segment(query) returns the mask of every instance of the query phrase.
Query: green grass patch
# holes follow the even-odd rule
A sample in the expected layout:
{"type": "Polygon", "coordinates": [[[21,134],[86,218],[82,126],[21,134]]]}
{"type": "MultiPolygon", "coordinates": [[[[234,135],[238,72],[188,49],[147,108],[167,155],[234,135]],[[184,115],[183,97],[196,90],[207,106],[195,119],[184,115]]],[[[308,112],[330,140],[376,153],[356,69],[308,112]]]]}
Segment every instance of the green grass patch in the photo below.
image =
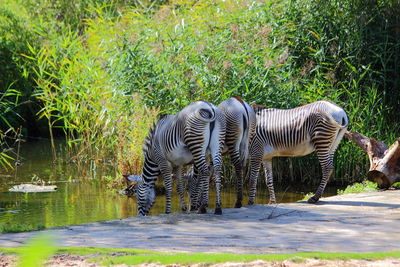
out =
{"type": "Polygon", "coordinates": [[[377,185],[376,183],[366,180],[360,183],[355,183],[346,187],[344,190],[338,190],[337,193],[339,195],[355,193],[369,192],[373,192],[378,190],[377,185]]]}
{"type": "Polygon", "coordinates": [[[352,259],[363,260],[374,260],[388,258],[400,258],[400,252],[368,253],[335,253],[313,252],[304,252],[306,253],[284,254],[270,254],[266,255],[252,254],[244,254],[240,255],[234,254],[220,254],[198,253],[176,253],[165,255],[165,254],[139,255],[127,255],[115,257],[111,256],[99,256],[92,259],[90,261],[99,263],[108,266],[116,264],[124,264],[131,265],[145,263],[158,263],[166,265],[175,263],[180,264],[193,264],[197,263],[208,264],[213,264],[225,262],[249,262],[257,260],[261,260],[270,262],[277,261],[292,260],[296,262],[301,262],[308,258],[322,259],[327,260],[348,260],[352,259]]]}
{"type": "Polygon", "coordinates": [[[306,194],[305,195],[303,198],[303,199],[296,201],[299,202],[306,201],[315,194],[311,192],[310,192],[306,194]]]}
{"type": "MultiPolygon", "coordinates": [[[[59,254],[90,255],[95,255],[88,261],[98,263],[107,266],[118,264],[125,264],[129,265],[145,263],[176,264],[193,264],[197,263],[208,264],[214,264],[224,262],[249,262],[257,260],[261,260],[270,262],[277,261],[291,260],[295,262],[301,262],[308,258],[327,260],[348,260],[352,259],[359,260],[378,260],[388,258],[400,258],[400,251],[391,252],[369,253],[336,253],[314,252],[308,252],[288,254],[238,254],[221,253],[217,254],[209,253],[187,253],[159,252],[144,250],[85,247],[81,248],[75,247],[52,247],[46,250],[47,256],[51,250],[51,255],[59,254]]],[[[29,248],[33,243],[28,246],[20,248],[0,248],[0,252],[6,254],[17,254],[26,257],[25,253],[29,252],[29,248]]]]}
{"type": "Polygon", "coordinates": [[[391,187],[397,189],[399,189],[400,187],[400,182],[398,182],[394,183],[391,187]]]}
{"type": "Polygon", "coordinates": [[[36,225],[28,224],[15,223],[11,224],[9,223],[5,223],[7,224],[0,225],[0,233],[13,233],[30,231],[41,230],[45,229],[45,226],[41,224],[36,225]]]}
{"type": "Polygon", "coordinates": [[[48,233],[43,232],[28,241],[23,247],[19,248],[19,252],[20,258],[18,266],[23,267],[32,267],[43,266],[44,262],[53,254],[56,249],[53,244],[55,239],[48,233]]]}

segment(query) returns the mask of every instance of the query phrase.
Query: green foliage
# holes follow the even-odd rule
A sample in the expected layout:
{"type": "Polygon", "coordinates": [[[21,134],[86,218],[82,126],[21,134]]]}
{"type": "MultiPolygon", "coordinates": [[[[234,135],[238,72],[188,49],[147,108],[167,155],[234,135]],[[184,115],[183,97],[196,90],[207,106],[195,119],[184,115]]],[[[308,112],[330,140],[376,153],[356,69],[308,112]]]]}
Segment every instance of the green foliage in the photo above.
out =
{"type": "Polygon", "coordinates": [[[297,202],[306,201],[315,194],[312,192],[308,192],[310,193],[306,193],[303,198],[303,199],[297,201],[297,202]]]}
{"type": "Polygon", "coordinates": [[[377,191],[378,189],[377,184],[374,182],[369,181],[367,180],[362,181],[364,182],[359,183],[355,183],[346,187],[344,190],[338,190],[337,193],[339,195],[355,193],[372,192],[377,191]]]}
{"type": "Polygon", "coordinates": [[[0,227],[0,233],[11,233],[24,232],[37,230],[41,230],[45,228],[44,225],[38,224],[40,225],[30,224],[23,224],[12,222],[14,223],[9,223],[1,224],[0,227]]]}
{"type": "Polygon", "coordinates": [[[41,233],[33,238],[27,242],[25,246],[18,251],[21,257],[20,258],[19,267],[38,267],[43,266],[44,262],[57,250],[53,245],[53,238],[47,233],[41,233]]]}
{"type": "MultiPolygon", "coordinates": [[[[192,101],[203,99],[217,104],[230,96],[237,95],[248,101],[279,108],[288,108],[323,99],[335,101],[349,113],[350,128],[368,136],[390,143],[399,135],[400,129],[396,120],[400,113],[398,85],[400,81],[398,75],[400,40],[398,13],[400,6],[396,1],[321,0],[241,1],[149,1],[107,0],[95,1],[3,0],[0,5],[0,16],[7,18],[0,23],[0,51],[6,51],[2,67],[8,66],[6,84],[18,81],[22,89],[31,92],[34,84],[34,101],[40,104],[39,118],[47,119],[51,137],[54,130],[62,129],[77,160],[97,159],[107,157],[115,158],[117,173],[136,173],[140,171],[142,157],[141,145],[149,127],[159,113],[174,113],[192,101]]],[[[336,183],[347,183],[360,180],[368,164],[366,155],[351,143],[344,140],[336,155],[336,183]]],[[[305,183],[319,182],[320,170],[315,155],[301,159],[279,159],[274,170],[278,182],[287,180],[305,183]],[[282,166],[291,166],[289,174],[282,166]]]]}

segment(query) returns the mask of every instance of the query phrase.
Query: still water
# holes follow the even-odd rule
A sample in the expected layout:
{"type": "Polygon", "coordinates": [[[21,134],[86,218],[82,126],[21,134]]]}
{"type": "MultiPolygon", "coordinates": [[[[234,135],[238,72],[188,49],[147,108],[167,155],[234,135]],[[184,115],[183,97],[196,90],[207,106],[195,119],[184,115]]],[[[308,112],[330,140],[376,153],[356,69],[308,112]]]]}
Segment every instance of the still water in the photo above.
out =
{"type": "MultiPolygon", "coordinates": [[[[108,189],[102,177],[114,175],[111,163],[97,163],[90,161],[78,165],[69,161],[64,145],[58,145],[57,149],[58,159],[55,164],[52,158],[50,144],[47,140],[24,143],[20,148],[19,155],[21,165],[7,172],[0,170],[0,225],[39,225],[45,227],[50,227],[68,225],[123,218],[135,216],[137,207],[135,199],[117,193],[117,190],[108,189]],[[23,193],[9,192],[8,189],[14,185],[18,184],[35,182],[39,181],[58,186],[57,191],[44,193],[23,193]]],[[[277,189],[277,201],[282,202],[293,202],[303,198],[305,194],[300,190],[296,190],[292,187],[285,191],[277,189]]],[[[233,207],[236,197],[234,188],[223,187],[222,198],[223,207],[233,207]]],[[[151,210],[152,215],[165,212],[165,197],[161,195],[157,197],[155,206],[151,210]]],[[[268,195],[264,186],[257,190],[257,202],[263,204],[268,203],[268,195]]],[[[173,212],[179,212],[179,198],[174,190],[173,207],[173,212]]],[[[210,192],[210,208],[213,208],[214,192],[210,192]]],[[[337,190],[327,191],[325,196],[334,194],[337,190]]],[[[312,191],[316,188],[307,188],[305,192],[312,191]]],[[[248,203],[245,195],[243,204],[248,203]]]]}

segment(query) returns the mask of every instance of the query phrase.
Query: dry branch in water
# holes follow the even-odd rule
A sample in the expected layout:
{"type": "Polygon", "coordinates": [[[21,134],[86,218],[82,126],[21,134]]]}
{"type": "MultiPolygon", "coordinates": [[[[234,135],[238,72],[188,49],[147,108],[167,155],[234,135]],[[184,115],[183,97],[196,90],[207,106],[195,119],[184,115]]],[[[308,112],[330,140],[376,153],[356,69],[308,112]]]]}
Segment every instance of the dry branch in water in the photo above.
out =
{"type": "Polygon", "coordinates": [[[372,138],[367,137],[355,131],[345,133],[345,137],[352,141],[364,151],[366,152],[369,158],[370,164],[370,168],[367,174],[367,177],[369,180],[377,182],[380,188],[387,188],[391,186],[394,182],[400,181],[400,137],[389,147],[382,141],[378,141],[372,138]]]}

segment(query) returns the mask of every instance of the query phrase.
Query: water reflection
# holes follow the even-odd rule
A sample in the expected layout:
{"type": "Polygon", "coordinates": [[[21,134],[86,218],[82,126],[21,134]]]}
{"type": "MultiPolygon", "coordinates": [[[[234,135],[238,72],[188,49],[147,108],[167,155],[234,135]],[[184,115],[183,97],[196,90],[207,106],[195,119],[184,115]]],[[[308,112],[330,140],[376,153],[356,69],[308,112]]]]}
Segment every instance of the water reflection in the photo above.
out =
{"type": "MultiPolygon", "coordinates": [[[[93,163],[78,165],[68,162],[63,144],[58,144],[58,154],[61,159],[54,163],[51,155],[50,143],[46,141],[26,143],[21,148],[21,165],[15,170],[0,174],[0,224],[22,224],[41,225],[48,227],[77,224],[105,220],[124,218],[136,215],[136,200],[119,194],[112,190],[107,189],[105,183],[100,181],[102,177],[115,175],[113,169],[108,164],[96,163],[96,168],[93,168],[93,163]],[[7,192],[13,184],[27,183],[38,180],[57,185],[59,189],[55,192],[41,193],[23,193],[7,192]]],[[[285,193],[281,190],[277,190],[277,200],[281,202],[293,202],[303,198],[305,194],[290,187],[285,193]]],[[[232,207],[236,200],[236,194],[234,188],[224,187],[222,191],[222,200],[223,208],[232,207]]],[[[165,212],[165,196],[158,196],[155,205],[151,211],[152,215],[165,212]]],[[[257,203],[268,203],[268,197],[264,186],[257,191],[257,203]]],[[[174,190],[172,203],[174,212],[179,212],[179,199],[174,190]]],[[[214,208],[215,194],[211,190],[210,195],[210,208],[214,208]]],[[[247,198],[245,194],[243,204],[247,203],[247,198]]]]}

